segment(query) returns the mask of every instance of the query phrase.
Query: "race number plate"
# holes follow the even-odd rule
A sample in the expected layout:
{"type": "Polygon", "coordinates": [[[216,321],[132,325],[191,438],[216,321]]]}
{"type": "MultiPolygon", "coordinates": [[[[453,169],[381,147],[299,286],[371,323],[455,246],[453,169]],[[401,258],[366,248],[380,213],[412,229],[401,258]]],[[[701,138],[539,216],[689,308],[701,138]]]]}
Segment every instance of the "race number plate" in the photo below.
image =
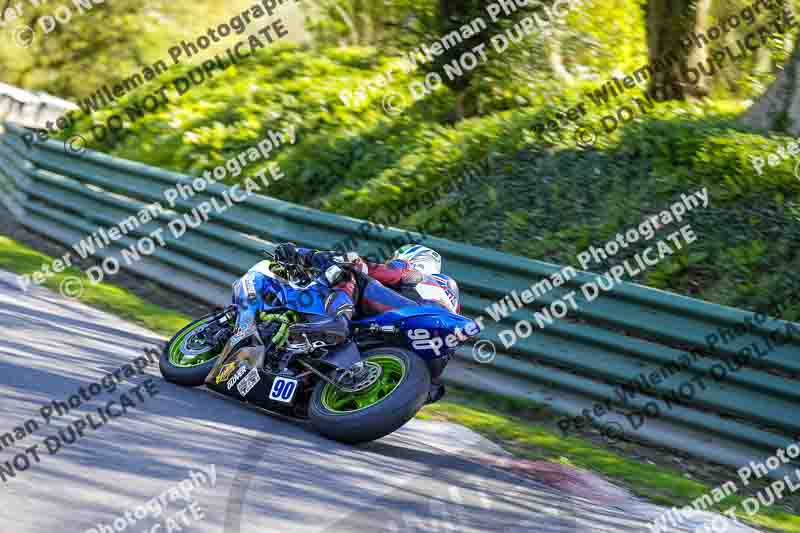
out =
{"type": "Polygon", "coordinates": [[[273,382],[269,397],[270,400],[284,403],[291,403],[297,388],[298,381],[294,379],[281,377],[277,377],[273,382]]]}

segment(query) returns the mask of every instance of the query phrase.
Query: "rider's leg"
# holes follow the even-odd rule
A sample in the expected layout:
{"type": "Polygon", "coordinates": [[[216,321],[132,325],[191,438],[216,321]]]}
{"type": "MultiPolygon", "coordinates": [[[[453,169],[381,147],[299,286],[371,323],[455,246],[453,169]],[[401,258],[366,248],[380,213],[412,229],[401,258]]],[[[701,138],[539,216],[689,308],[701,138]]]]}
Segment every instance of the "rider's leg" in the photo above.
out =
{"type": "Polygon", "coordinates": [[[376,314],[404,307],[417,305],[417,303],[394,290],[385,286],[377,280],[370,278],[363,290],[360,300],[360,304],[365,314],[376,314]]]}
{"type": "Polygon", "coordinates": [[[330,345],[335,345],[343,343],[347,340],[350,322],[353,316],[355,308],[353,297],[356,288],[354,282],[348,281],[335,286],[325,302],[325,310],[329,317],[309,322],[293,324],[290,328],[290,343],[303,343],[306,339],[310,342],[322,341],[330,345]]]}
{"type": "Polygon", "coordinates": [[[339,344],[346,341],[349,330],[349,326],[355,311],[355,300],[359,301],[361,308],[365,314],[370,315],[388,311],[402,307],[418,305],[415,302],[386,287],[376,280],[369,278],[363,278],[363,285],[360,289],[354,278],[336,285],[325,303],[328,317],[311,322],[293,324],[290,329],[291,343],[302,343],[307,336],[310,342],[321,340],[329,344],[339,344]]]}

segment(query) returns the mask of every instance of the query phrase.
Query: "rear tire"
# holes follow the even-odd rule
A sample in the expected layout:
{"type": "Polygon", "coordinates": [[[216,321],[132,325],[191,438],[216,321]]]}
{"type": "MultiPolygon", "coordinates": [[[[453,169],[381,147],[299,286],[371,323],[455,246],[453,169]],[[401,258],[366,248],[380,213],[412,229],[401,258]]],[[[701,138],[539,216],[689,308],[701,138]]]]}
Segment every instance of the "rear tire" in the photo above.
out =
{"type": "Polygon", "coordinates": [[[392,347],[384,347],[370,350],[362,354],[362,361],[373,359],[377,361],[384,360],[395,361],[389,364],[403,363],[404,371],[402,377],[393,390],[374,404],[353,410],[352,406],[338,410],[331,408],[328,398],[335,390],[333,386],[325,382],[318,383],[314,390],[309,407],[309,416],[312,426],[323,435],[337,441],[353,444],[372,441],[388,435],[403,426],[422,408],[428,397],[431,384],[430,373],[424,361],[414,353],[404,349],[392,347]]]}
{"type": "Polygon", "coordinates": [[[206,378],[214,366],[216,360],[216,356],[201,364],[190,366],[176,366],[170,359],[170,354],[177,342],[182,342],[182,339],[192,330],[197,328],[202,324],[222,315],[224,313],[216,312],[204,316],[192,322],[180,330],[166,345],[160,357],[159,364],[161,373],[165,380],[183,386],[192,387],[196,387],[204,384],[206,378]]]}

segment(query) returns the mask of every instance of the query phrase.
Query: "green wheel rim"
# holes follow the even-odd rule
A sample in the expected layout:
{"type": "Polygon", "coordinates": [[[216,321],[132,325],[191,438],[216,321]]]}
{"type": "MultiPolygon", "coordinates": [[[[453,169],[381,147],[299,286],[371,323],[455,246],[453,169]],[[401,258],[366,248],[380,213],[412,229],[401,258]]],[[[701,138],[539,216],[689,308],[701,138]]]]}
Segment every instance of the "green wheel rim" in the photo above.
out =
{"type": "Polygon", "coordinates": [[[378,404],[390,396],[397,388],[406,376],[407,371],[405,363],[402,359],[391,355],[377,355],[368,357],[364,361],[380,365],[382,372],[380,378],[372,385],[365,390],[353,393],[343,391],[327,383],[322,392],[321,399],[322,405],[328,410],[335,413],[352,413],[360,411],[378,404]]]}
{"type": "Polygon", "coordinates": [[[187,356],[182,349],[184,340],[188,336],[197,332],[197,330],[204,326],[217,317],[208,318],[197,323],[185,331],[171,344],[169,352],[169,360],[171,364],[177,367],[188,368],[202,365],[219,355],[221,350],[211,350],[205,353],[200,354],[190,360],[183,361],[187,356]]]}

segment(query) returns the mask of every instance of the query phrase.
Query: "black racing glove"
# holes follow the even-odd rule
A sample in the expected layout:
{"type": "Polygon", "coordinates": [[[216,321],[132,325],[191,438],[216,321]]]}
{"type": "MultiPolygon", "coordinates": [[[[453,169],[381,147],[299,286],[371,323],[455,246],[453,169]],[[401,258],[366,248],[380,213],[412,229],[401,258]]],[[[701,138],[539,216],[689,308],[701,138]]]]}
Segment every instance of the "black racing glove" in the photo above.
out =
{"type": "Polygon", "coordinates": [[[299,261],[298,252],[296,245],[292,243],[282,243],[277,246],[274,252],[276,260],[287,265],[297,265],[299,261]]]}

